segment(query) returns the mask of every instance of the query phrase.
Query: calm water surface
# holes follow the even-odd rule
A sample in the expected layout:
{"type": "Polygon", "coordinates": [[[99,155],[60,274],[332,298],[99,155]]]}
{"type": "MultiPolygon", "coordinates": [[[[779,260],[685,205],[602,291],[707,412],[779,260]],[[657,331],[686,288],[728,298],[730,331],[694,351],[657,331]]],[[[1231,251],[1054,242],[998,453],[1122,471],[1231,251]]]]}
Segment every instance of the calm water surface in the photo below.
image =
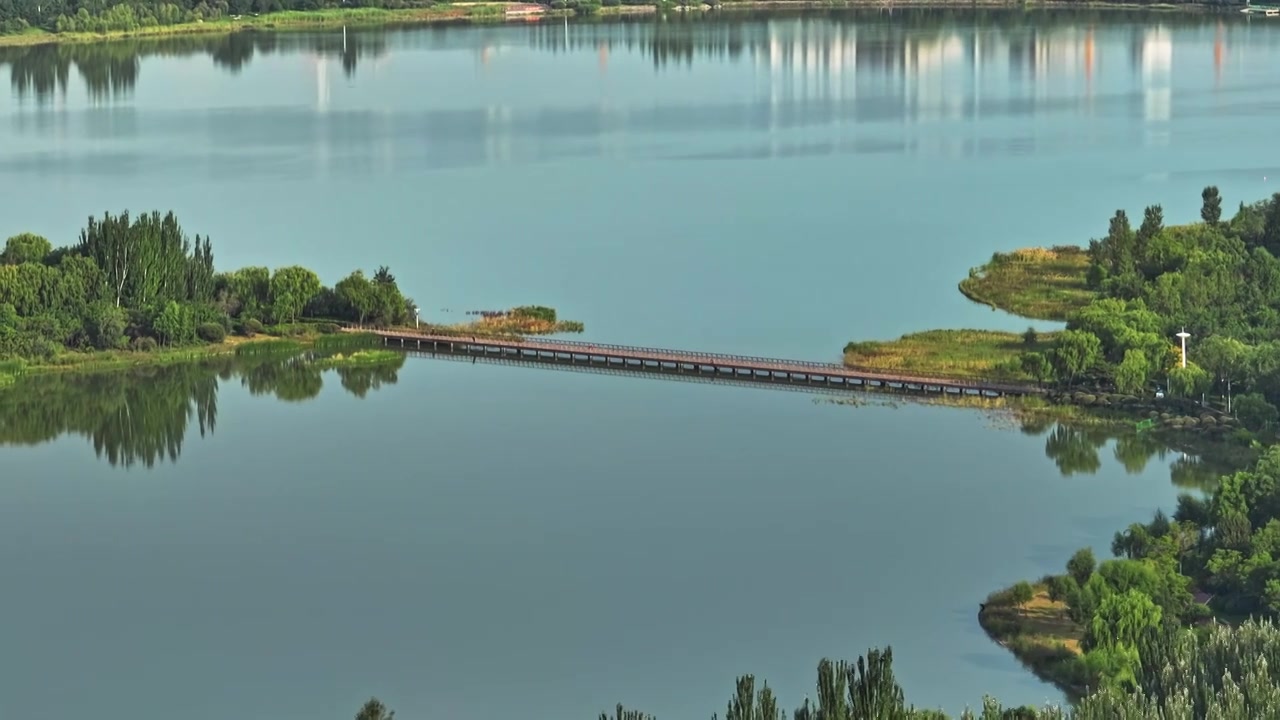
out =
{"type": "MultiPolygon", "coordinates": [[[[411,358],[383,384],[331,374],[265,378],[234,367],[60,389],[41,386],[38,403],[0,395],[1,562],[6,571],[6,641],[0,655],[0,717],[104,718],[346,717],[370,693],[387,699],[405,718],[588,717],[621,699],[665,718],[705,717],[724,706],[736,672],[765,676],[791,706],[811,690],[815,661],[891,642],[911,701],[955,710],[989,692],[1013,703],[1059,698],[981,634],[975,605],[992,588],[1057,569],[1075,546],[1106,548],[1113,530],[1172,503],[1188,466],[1133,441],[995,428],[978,413],[922,406],[836,406],[800,394],[411,358]]],[[[1232,203],[1274,192],[1280,161],[1258,133],[1280,107],[1280,26],[1228,18],[900,13],[687,23],[503,27],[326,34],[7,51],[0,58],[14,81],[0,96],[0,196],[8,233],[29,229],[69,243],[89,213],[172,207],[191,231],[212,234],[219,266],[309,264],[331,283],[354,267],[388,264],[435,319],[455,319],[461,310],[540,302],[586,322],[590,339],[832,359],[844,342],[939,326],[1025,327],[1025,323],[964,302],[954,283],[995,249],[1078,241],[1103,232],[1110,212],[1162,201],[1171,221],[1194,217],[1202,185],[1217,183],[1232,203]]]]}

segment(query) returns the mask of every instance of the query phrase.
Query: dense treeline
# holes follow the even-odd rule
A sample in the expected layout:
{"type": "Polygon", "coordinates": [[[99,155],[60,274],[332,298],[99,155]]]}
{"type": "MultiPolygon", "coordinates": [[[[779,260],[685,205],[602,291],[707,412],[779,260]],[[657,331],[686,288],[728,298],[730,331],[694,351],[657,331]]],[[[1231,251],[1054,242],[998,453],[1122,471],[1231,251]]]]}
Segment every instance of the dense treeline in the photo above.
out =
{"type": "Polygon", "coordinates": [[[402,295],[393,275],[383,266],[370,279],[358,270],[332,288],[325,288],[315,273],[298,265],[280,268],[250,267],[227,273],[215,271],[211,242],[198,235],[191,242],[172,213],[162,216],[157,212],[134,217],[127,212],[90,219],[75,245],[56,249],[43,237],[26,233],[9,238],[0,257],[0,357],[49,359],[62,350],[154,349],[158,344],[169,346],[222,341],[230,331],[253,336],[266,326],[295,324],[303,315],[378,325],[402,323],[410,316],[413,303],[402,295]]]}
{"type": "Polygon", "coordinates": [[[1223,200],[1215,186],[1202,192],[1201,223],[1165,227],[1161,206],[1147,207],[1136,230],[1122,209],[1112,217],[1106,237],[1090,242],[1088,282],[1101,296],[1072,316],[1050,352],[1023,354],[1022,367],[1034,377],[1072,385],[1085,378],[1137,396],[1159,383],[1175,396],[1197,399],[1210,392],[1221,398],[1222,406],[1254,429],[1275,426],[1280,397],[1280,310],[1280,195],[1248,205],[1242,203],[1232,219],[1223,220],[1223,200]],[[1180,350],[1170,341],[1183,328],[1190,333],[1187,368],[1180,367],[1180,350]]]}
{"type": "Polygon", "coordinates": [[[370,7],[392,9],[429,6],[434,3],[424,0],[263,0],[62,0],[0,0],[0,31],[13,33],[32,27],[54,32],[88,32],[133,31],[141,28],[202,21],[249,14],[288,11],[317,11],[335,8],[370,7]]]}
{"type": "MultiPolygon", "coordinates": [[[[101,0],[88,1],[80,0],[0,0],[0,32],[19,32],[27,28],[40,28],[55,32],[89,32],[130,31],[153,26],[161,26],[249,14],[285,11],[319,11],[336,8],[368,7],[392,9],[432,6],[436,3],[426,0],[261,0],[127,0],[123,1],[101,0]]],[[[1189,4],[1233,6],[1244,4],[1233,0],[1174,0],[1174,4],[1189,4]]],[[[655,4],[654,0],[611,0],[610,4],[655,4]]],[[[1136,7],[1152,3],[1147,0],[1128,0],[1136,7]]],[[[543,4],[556,5],[558,1],[554,0],[543,4]]],[[[568,6],[567,0],[557,0],[568,6]]]]}
{"type": "MultiPolygon", "coordinates": [[[[1182,630],[1146,639],[1150,659],[1138,669],[1137,686],[1132,691],[1108,686],[1082,699],[1074,708],[1004,707],[996,698],[984,697],[980,710],[965,710],[959,717],[963,720],[1251,720],[1280,717],[1280,630],[1268,622],[1248,621],[1237,627],[1218,625],[1197,632],[1182,630]]],[[[806,699],[799,708],[787,714],[767,683],[758,683],[753,675],[739,677],[725,709],[724,720],[946,720],[949,716],[939,711],[911,707],[893,673],[891,648],[872,650],[852,663],[823,660],[817,668],[816,700],[806,699]]],[[[395,712],[375,697],[358,710],[355,720],[393,720],[395,712]]],[[[618,705],[609,713],[600,713],[597,720],[655,720],[654,716],[618,705]]]]}

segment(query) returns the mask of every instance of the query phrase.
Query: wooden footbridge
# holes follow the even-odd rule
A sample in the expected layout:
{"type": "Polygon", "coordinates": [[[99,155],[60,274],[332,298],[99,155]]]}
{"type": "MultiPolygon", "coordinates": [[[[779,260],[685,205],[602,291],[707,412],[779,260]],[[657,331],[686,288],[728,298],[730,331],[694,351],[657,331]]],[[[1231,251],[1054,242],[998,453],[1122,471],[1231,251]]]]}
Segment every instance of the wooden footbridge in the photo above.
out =
{"type": "Polygon", "coordinates": [[[434,353],[533,363],[586,366],[613,370],[666,375],[691,375],[707,378],[780,385],[787,384],[818,388],[875,390],[992,397],[1043,394],[1041,389],[1028,385],[879,372],[836,364],[749,356],[548,339],[475,335],[439,334],[406,330],[374,330],[346,326],[346,332],[370,333],[379,336],[387,346],[434,353]]]}

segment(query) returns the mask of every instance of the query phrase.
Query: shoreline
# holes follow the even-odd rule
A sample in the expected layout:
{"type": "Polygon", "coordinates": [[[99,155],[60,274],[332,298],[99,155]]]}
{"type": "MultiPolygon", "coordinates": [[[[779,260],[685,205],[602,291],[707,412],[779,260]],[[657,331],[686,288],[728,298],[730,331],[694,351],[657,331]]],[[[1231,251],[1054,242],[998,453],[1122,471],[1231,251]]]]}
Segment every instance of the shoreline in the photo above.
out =
{"type": "MultiPolygon", "coordinates": [[[[338,29],[348,27],[367,29],[394,29],[454,23],[501,24],[538,21],[542,18],[562,18],[577,16],[573,10],[553,10],[548,7],[540,12],[509,12],[508,8],[521,7],[521,3],[496,2],[441,5],[429,8],[401,9],[359,8],[342,10],[288,11],[249,17],[236,17],[101,33],[81,32],[60,33],[31,29],[15,34],[0,34],[0,48],[71,44],[87,44],[125,40],[205,35],[212,36],[251,32],[293,32],[338,29]]],[[[991,9],[1050,10],[1216,13],[1236,13],[1242,5],[1221,6],[1204,3],[1171,4],[1163,3],[1149,4],[1106,2],[1077,3],[1060,0],[1033,0],[1024,3],[1016,0],[834,0],[827,2],[809,0],[742,0],[723,3],[717,6],[701,5],[684,7],[667,2],[662,9],[655,5],[622,5],[602,8],[585,18],[611,18],[658,14],[662,12],[695,13],[761,11],[771,12],[833,10],[917,9],[956,10],[991,9]]]]}

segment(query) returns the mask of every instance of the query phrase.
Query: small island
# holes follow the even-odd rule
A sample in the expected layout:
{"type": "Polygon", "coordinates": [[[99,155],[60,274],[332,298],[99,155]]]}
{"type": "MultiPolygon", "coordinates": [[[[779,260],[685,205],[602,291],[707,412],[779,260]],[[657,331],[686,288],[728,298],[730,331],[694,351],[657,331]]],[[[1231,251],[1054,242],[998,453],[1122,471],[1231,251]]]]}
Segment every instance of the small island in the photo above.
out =
{"type": "MultiPolygon", "coordinates": [[[[381,266],[369,277],[359,269],[327,288],[315,272],[299,265],[279,268],[249,267],[222,273],[214,268],[212,245],[208,237],[189,238],[173,213],[151,212],[134,217],[126,212],[89,219],[76,244],[57,248],[42,236],[26,233],[9,238],[0,254],[0,387],[13,384],[21,375],[34,371],[103,369],[192,360],[219,353],[296,350],[339,332],[343,323],[374,328],[413,326],[417,321],[417,303],[403,295],[389,267],[381,266]],[[278,339],[273,343],[254,342],[260,335],[278,339]]],[[[553,307],[528,306],[483,314],[475,321],[442,329],[473,334],[544,334],[582,331],[582,323],[559,320],[553,307]]],[[[331,349],[348,347],[360,340],[343,336],[327,344],[331,349]]],[[[375,354],[345,356],[344,362],[370,363],[375,354]]]]}

